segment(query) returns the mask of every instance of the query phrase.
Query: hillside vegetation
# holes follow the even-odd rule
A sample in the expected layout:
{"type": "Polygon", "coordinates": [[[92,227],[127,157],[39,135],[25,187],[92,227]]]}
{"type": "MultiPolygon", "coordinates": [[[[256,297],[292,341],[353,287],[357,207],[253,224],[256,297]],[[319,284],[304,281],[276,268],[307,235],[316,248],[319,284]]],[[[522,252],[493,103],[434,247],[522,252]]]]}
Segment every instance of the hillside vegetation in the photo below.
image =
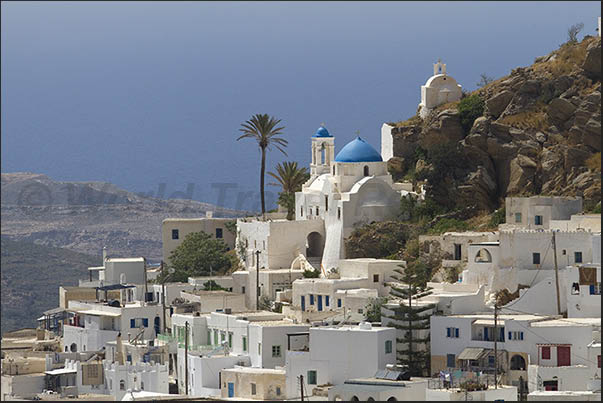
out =
{"type": "Polygon", "coordinates": [[[96,257],[64,249],[33,244],[28,242],[14,241],[2,238],[1,243],[1,332],[27,327],[37,327],[37,319],[46,310],[57,307],[59,303],[58,286],[76,286],[79,279],[87,278],[87,267],[101,265],[101,256],[96,257]]]}

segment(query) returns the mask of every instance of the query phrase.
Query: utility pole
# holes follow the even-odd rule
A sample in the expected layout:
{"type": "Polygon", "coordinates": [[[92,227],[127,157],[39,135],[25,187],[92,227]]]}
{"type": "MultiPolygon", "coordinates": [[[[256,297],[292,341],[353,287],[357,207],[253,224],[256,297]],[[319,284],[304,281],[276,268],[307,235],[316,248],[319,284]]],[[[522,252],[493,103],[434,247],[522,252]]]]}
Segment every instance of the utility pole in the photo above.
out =
{"type": "Polygon", "coordinates": [[[557,258],[556,243],[555,230],[553,230],[552,233],[552,242],[554,259],[555,273],[556,296],[557,310],[557,315],[561,315],[560,295],[559,286],[559,280],[558,267],[557,258]]]}
{"type": "Polygon", "coordinates": [[[189,384],[188,357],[188,346],[189,324],[187,320],[185,323],[185,377],[185,394],[188,395],[189,393],[188,382],[189,384]]]}
{"type": "Polygon", "coordinates": [[[300,380],[301,396],[301,401],[304,401],[304,386],[303,381],[304,383],[303,376],[304,375],[300,375],[300,380]]]}
{"type": "Polygon", "coordinates": [[[498,331],[497,326],[498,312],[498,308],[497,301],[495,301],[494,308],[494,367],[495,365],[494,372],[494,379],[495,389],[497,389],[497,384],[498,366],[497,345],[498,331]]]}
{"type": "Polygon", "coordinates": [[[143,266],[144,274],[143,272],[144,278],[144,292],[145,294],[143,299],[144,303],[144,305],[147,305],[148,288],[147,279],[147,262],[146,258],[143,257],[143,262],[144,262],[143,266]]]}
{"type": "Polygon", "coordinates": [[[255,253],[256,255],[256,310],[259,310],[260,286],[259,281],[259,256],[261,252],[257,249],[255,253]]]}
{"type": "Polygon", "coordinates": [[[164,335],[166,332],[166,306],[165,301],[166,297],[165,284],[166,278],[164,274],[164,268],[165,266],[163,260],[161,260],[160,266],[162,281],[162,309],[163,331],[164,335]]]}

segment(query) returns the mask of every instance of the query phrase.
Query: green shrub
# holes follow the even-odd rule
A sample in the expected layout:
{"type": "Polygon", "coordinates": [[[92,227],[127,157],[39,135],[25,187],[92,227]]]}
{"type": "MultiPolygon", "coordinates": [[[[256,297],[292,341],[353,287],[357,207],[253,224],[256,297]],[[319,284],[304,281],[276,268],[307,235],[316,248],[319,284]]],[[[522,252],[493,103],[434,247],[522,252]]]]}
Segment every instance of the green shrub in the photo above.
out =
{"type": "Polygon", "coordinates": [[[466,221],[464,221],[452,218],[444,218],[437,221],[433,227],[428,231],[431,233],[440,234],[445,232],[454,231],[469,231],[469,226],[466,221]]]}
{"type": "Polygon", "coordinates": [[[492,227],[498,227],[499,224],[501,224],[505,223],[506,210],[504,206],[501,208],[496,210],[492,215],[489,221],[489,226],[492,227]]]}
{"type": "Polygon", "coordinates": [[[303,273],[303,277],[306,278],[316,278],[320,277],[320,272],[317,270],[304,270],[303,273]]]}
{"type": "Polygon", "coordinates": [[[484,102],[482,98],[477,95],[471,95],[461,100],[458,107],[459,115],[461,121],[461,125],[466,136],[468,134],[475,120],[479,117],[483,115],[484,109],[484,102]]]}

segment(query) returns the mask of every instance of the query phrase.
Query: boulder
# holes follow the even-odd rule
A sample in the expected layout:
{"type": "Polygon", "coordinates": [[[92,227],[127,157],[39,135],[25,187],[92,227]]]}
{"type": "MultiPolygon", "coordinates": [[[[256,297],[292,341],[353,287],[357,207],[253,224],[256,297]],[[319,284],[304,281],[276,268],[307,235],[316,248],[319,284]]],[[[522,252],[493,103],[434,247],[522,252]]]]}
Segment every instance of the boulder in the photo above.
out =
{"type": "Polygon", "coordinates": [[[495,118],[498,118],[500,115],[508,105],[513,97],[513,92],[506,90],[501,92],[490,98],[486,102],[487,112],[495,118]]]}
{"type": "Polygon", "coordinates": [[[540,87],[540,82],[537,80],[526,80],[519,88],[519,93],[521,94],[538,95],[540,91],[541,85],[540,87]]]}
{"type": "Polygon", "coordinates": [[[592,148],[597,151],[601,151],[601,123],[593,119],[591,119],[585,124],[582,139],[583,144],[592,148]]]}
{"type": "Polygon", "coordinates": [[[569,173],[572,167],[582,167],[585,165],[585,161],[593,154],[578,147],[567,147],[564,152],[564,165],[566,173],[569,173]]]}
{"type": "Polygon", "coordinates": [[[402,157],[391,157],[387,162],[387,166],[388,172],[390,172],[394,178],[394,180],[399,180],[405,171],[406,169],[406,160],[402,157]]]}
{"type": "Polygon", "coordinates": [[[476,134],[474,133],[483,134],[487,134],[489,131],[489,127],[490,123],[489,119],[483,116],[479,116],[474,122],[472,127],[470,131],[470,134],[476,134]]]}
{"type": "Polygon", "coordinates": [[[582,68],[588,76],[595,78],[600,78],[601,74],[601,43],[600,39],[587,46],[587,54],[584,62],[582,68]]]}
{"type": "Polygon", "coordinates": [[[522,155],[519,155],[511,161],[510,164],[509,183],[507,189],[507,194],[519,194],[526,191],[531,192],[533,191],[534,179],[535,173],[538,165],[533,160],[526,156],[522,155]]]}
{"type": "Polygon", "coordinates": [[[557,122],[562,123],[568,120],[572,115],[576,109],[576,106],[566,99],[560,98],[556,98],[552,100],[547,109],[547,114],[553,121],[557,122]]]}
{"type": "Polygon", "coordinates": [[[545,133],[539,132],[537,132],[536,135],[536,140],[540,143],[542,144],[546,142],[548,138],[548,137],[545,133]]]}
{"type": "Polygon", "coordinates": [[[423,159],[419,159],[416,163],[415,168],[415,172],[417,176],[420,176],[432,170],[433,166],[428,163],[424,160],[423,159]]]}

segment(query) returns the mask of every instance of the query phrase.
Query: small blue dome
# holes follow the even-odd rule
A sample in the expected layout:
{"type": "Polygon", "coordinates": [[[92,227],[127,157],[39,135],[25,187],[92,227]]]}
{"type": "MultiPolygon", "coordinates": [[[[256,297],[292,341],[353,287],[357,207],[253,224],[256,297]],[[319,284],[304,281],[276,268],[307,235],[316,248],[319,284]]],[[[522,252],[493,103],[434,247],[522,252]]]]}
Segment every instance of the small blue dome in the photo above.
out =
{"type": "Polygon", "coordinates": [[[320,126],[313,137],[332,137],[325,127],[324,126],[320,126]]]}
{"type": "Polygon", "coordinates": [[[335,159],[336,162],[383,162],[381,155],[369,144],[359,137],[358,137],[343,147],[343,148],[337,155],[335,159]]]}

